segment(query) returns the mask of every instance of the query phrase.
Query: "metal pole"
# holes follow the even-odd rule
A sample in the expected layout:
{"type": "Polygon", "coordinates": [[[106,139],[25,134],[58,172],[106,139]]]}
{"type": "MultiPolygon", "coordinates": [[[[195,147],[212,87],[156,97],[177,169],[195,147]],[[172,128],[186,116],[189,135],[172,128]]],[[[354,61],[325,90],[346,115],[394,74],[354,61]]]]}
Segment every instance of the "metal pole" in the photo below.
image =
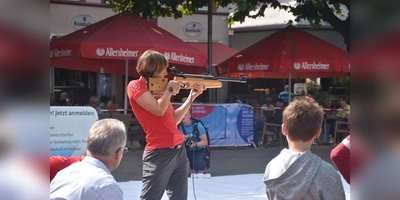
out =
{"type": "MultiPolygon", "coordinates": [[[[125,72],[125,87],[127,86],[128,82],[128,59],[126,59],[125,72]]],[[[127,91],[125,91],[124,94],[125,94],[124,97],[124,114],[127,114],[127,91]]]]}
{"type": "MultiPolygon", "coordinates": [[[[232,37],[230,33],[228,36],[228,46],[231,47],[232,47],[231,41],[232,37]]],[[[229,30],[228,31],[232,30],[231,29],[231,24],[229,24],[229,30]]]]}
{"type": "Polygon", "coordinates": [[[54,85],[55,87],[54,78],[54,68],[52,67],[50,67],[50,94],[54,94],[54,85]]]}
{"type": "Polygon", "coordinates": [[[212,0],[209,0],[208,7],[208,57],[207,55],[208,60],[209,74],[213,74],[211,73],[212,71],[212,0]]]}
{"type": "MultiPolygon", "coordinates": [[[[207,54],[208,62],[208,74],[211,75],[212,73],[213,66],[212,65],[212,0],[209,0],[208,5],[208,43],[208,56],[207,54]]],[[[211,90],[208,91],[209,95],[209,101],[214,102],[216,101],[215,96],[211,90]]]]}
{"type": "Polygon", "coordinates": [[[288,83],[289,89],[289,90],[288,93],[289,91],[288,98],[288,103],[292,102],[291,101],[291,73],[289,70],[289,76],[288,74],[289,80],[289,85],[288,83]]]}

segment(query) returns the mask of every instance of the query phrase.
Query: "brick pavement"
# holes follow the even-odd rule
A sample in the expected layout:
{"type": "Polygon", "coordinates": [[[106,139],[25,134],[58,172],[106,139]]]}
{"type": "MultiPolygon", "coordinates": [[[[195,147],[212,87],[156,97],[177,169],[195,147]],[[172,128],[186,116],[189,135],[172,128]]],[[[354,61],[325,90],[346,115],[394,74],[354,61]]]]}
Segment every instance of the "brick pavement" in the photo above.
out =
{"type": "MultiPolygon", "coordinates": [[[[220,176],[244,174],[259,173],[264,173],[265,168],[269,161],[279,154],[282,148],[266,148],[257,150],[252,147],[221,147],[219,148],[212,148],[211,155],[211,167],[206,171],[213,176],[220,176]]],[[[142,165],[141,161],[143,150],[135,150],[132,153],[132,150],[125,154],[118,168],[112,172],[116,180],[119,182],[134,180],[136,181],[141,180],[142,174],[142,165]]],[[[332,164],[330,157],[330,153],[333,147],[334,146],[316,146],[312,145],[311,151],[319,156],[324,160],[332,164]]]]}

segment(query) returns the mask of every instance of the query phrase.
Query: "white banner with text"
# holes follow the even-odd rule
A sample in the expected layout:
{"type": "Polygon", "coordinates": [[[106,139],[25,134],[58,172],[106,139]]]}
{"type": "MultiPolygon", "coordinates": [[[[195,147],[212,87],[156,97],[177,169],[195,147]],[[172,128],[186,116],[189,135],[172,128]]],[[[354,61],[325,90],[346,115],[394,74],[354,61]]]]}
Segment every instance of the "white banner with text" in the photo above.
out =
{"type": "Polygon", "coordinates": [[[86,147],[86,140],[90,129],[93,124],[98,120],[98,116],[96,111],[93,107],[61,106],[50,106],[50,156],[58,155],[65,156],[82,156],[85,151],[86,147]]]}

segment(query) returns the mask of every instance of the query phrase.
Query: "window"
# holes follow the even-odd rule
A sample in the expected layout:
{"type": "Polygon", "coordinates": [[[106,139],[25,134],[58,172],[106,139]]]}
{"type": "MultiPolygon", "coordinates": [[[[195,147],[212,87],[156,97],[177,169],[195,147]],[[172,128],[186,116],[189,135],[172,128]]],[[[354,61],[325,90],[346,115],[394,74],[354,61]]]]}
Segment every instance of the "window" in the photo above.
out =
{"type": "Polygon", "coordinates": [[[100,96],[106,96],[110,97],[111,95],[111,75],[109,74],[100,74],[100,96]]]}

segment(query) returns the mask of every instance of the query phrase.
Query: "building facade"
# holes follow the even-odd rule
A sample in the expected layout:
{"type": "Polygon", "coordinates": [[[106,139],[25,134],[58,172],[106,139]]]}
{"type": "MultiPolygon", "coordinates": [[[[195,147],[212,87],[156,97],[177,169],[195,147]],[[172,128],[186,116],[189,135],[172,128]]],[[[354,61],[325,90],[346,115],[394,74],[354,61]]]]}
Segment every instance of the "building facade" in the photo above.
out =
{"type": "MultiPolygon", "coordinates": [[[[105,4],[103,0],[80,0],[76,1],[66,0],[52,0],[50,3],[50,12],[51,16],[50,23],[50,39],[55,39],[61,36],[66,35],[116,14],[109,5],[105,4]]],[[[125,90],[125,78],[123,75],[111,74],[104,74],[100,72],[89,72],[52,68],[50,65],[50,94],[65,87],[88,87],[93,95],[100,97],[107,96],[116,95],[120,105],[123,105],[123,101],[125,90]]],[[[187,42],[207,42],[208,38],[208,24],[207,9],[205,6],[192,16],[185,16],[179,19],[169,18],[159,18],[149,20],[183,40],[187,42]]],[[[213,25],[212,30],[213,36],[213,42],[227,45],[228,41],[228,25],[223,22],[228,15],[227,9],[216,9],[214,6],[213,13],[213,25]]],[[[203,96],[216,101],[222,101],[219,99],[226,99],[227,94],[226,90],[215,91],[217,89],[211,89],[203,96]]],[[[179,101],[182,96],[189,92],[185,91],[173,100],[179,101]]],[[[132,79],[137,77],[129,77],[132,79]]]]}
{"type": "MultiPolygon", "coordinates": [[[[294,20],[293,16],[285,11],[267,10],[265,17],[256,19],[246,19],[245,23],[236,23],[229,27],[223,20],[229,16],[229,8],[218,8],[213,7],[212,30],[212,41],[215,43],[221,43],[239,51],[270,35],[279,29],[286,27],[289,20],[294,20]]],[[[100,21],[115,14],[110,6],[104,3],[104,0],[50,0],[50,39],[66,35],[86,26],[100,21]]],[[[125,81],[123,75],[111,74],[104,74],[100,72],[88,72],[63,69],[58,69],[50,67],[50,93],[54,92],[55,88],[59,88],[67,86],[88,87],[93,95],[101,96],[107,96],[116,95],[119,105],[123,105],[123,101],[125,90],[125,81]]],[[[285,79],[250,79],[246,84],[234,83],[223,83],[222,89],[210,89],[203,96],[203,98],[207,97],[212,103],[220,103],[229,102],[234,95],[238,95],[243,102],[249,103],[253,100],[258,100],[261,104],[267,96],[275,98],[289,81],[285,79]]],[[[187,42],[207,42],[208,38],[208,24],[207,7],[198,10],[193,16],[185,16],[179,19],[169,18],[160,18],[149,20],[183,40],[187,42]]],[[[346,49],[343,37],[328,25],[324,25],[322,29],[316,30],[311,29],[308,23],[303,21],[292,25],[304,30],[341,48],[346,49]]],[[[182,91],[173,101],[179,101],[184,96],[188,94],[188,91],[182,91]]],[[[213,63],[214,66],[219,63],[213,63]]],[[[129,77],[132,79],[138,77],[129,77]]]]}

